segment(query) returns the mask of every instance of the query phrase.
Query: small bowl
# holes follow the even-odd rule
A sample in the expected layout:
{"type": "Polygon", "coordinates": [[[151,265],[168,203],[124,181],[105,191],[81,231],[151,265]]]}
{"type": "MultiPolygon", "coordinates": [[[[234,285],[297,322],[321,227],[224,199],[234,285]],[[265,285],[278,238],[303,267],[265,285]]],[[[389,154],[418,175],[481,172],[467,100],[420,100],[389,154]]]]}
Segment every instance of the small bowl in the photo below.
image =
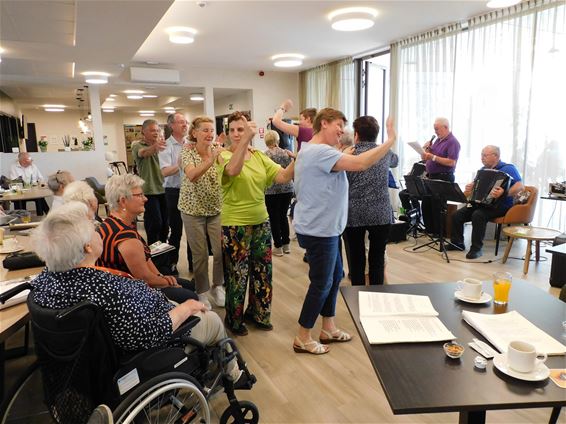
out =
{"type": "Polygon", "coordinates": [[[450,343],[445,343],[443,346],[444,351],[447,356],[453,359],[455,359],[459,358],[463,355],[465,348],[461,345],[455,342],[448,342],[450,343]]]}

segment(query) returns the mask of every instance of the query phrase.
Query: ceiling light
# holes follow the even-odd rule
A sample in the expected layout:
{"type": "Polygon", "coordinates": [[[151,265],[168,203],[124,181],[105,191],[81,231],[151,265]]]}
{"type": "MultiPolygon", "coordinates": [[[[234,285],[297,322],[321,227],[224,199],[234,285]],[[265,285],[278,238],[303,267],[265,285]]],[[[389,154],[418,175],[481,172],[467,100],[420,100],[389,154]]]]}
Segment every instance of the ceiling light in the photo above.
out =
{"type": "Polygon", "coordinates": [[[271,57],[271,59],[273,62],[274,66],[287,68],[288,67],[294,67],[302,65],[303,63],[304,56],[300,54],[279,54],[271,57]]]}
{"type": "Polygon", "coordinates": [[[177,110],[173,107],[164,107],[163,109],[167,111],[174,111],[177,110]]]}
{"type": "Polygon", "coordinates": [[[140,116],[143,117],[153,117],[155,116],[154,113],[140,113],[140,116]]]}
{"type": "Polygon", "coordinates": [[[65,105],[53,104],[45,104],[41,107],[48,108],[63,108],[67,107],[65,105]]]}
{"type": "Polygon", "coordinates": [[[108,97],[104,100],[107,101],[115,101],[115,98],[109,97],[108,97]]]}
{"type": "Polygon", "coordinates": [[[63,108],[45,108],[44,111],[49,112],[63,112],[66,110],[63,108]]]}
{"type": "Polygon", "coordinates": [[[332,12],[328,15],[328,17],[332,23],[331,25],[333,29],[340,31],[357,31],[367,29],[373,26],[375,22],[374,21],[378,13],[376,9],[365,7],[349,7],[347,8],[339,9],[332,12]]]}
{"type": "Polygon", "coordinates": [[[195,93],[190,95],[190,100],[193,101],[202,101],[204,100],[204,96],[203,95],[198,93],[195,93]]]}
{"type": "Polygon", "coordinates": [[[85,72],[81,73],[87,78],[85,78],[85,82],[92,84],[104,84],[108,83],[108,78],[110,74],[104,72],[100,72],[90,71],[89,72],[85,72]]]}
{"type": "Polygon", "coordinates": [[[140,110],[139,113],[149,114],[153,114],[156,112],[152,110],[140,110]]]}
{"type": "Polygon", "coordinates": [[[488,1],[487,6],[489,8],[503,8],[512,6],[521,2],[521,0],[490,0],[492,1],[488,1]]]}
{"type": "Polygon", "coordinates": [[[107,113],[111,113],[114,112],[114,108],[103,108],[102,111],[107,113]]]}
{"type": "Polygon", "coordinates": [[[136,100],[141,99],[144,97],[140,94],[130,94],[132,95],[127,95],[127,98],[130,99],[134,99],[136,100]]]}
{"type": "Polygon", "coordinates": [[[118,96],[115,94],[111,94],[107,97],[114,98],[118,96]]]}
{"type": "Polygon", "coordinates": [[[143,98],[156,98],[159,96],[155,95],[149,94],[145,94],[144,93],[143,98]]]}
{"type": "Polygon", "coordinates": [[[166,30],[169,35],[169,42],[177,44],[189,44],[194,42],[194,35],[198,32],[194,29],[189,27],[171,27],[166,30]]]}

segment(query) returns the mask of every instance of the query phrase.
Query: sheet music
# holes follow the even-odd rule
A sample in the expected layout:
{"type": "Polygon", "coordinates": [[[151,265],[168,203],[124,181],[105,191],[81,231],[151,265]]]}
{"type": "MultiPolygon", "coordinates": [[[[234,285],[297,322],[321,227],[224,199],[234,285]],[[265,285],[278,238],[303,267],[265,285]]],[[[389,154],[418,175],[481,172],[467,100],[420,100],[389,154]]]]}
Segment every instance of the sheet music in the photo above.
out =
{"type": "Polygon", "coordinates": [[[412,141],[414,142],[408,142],[407,144],[411,147],[420,155],[424,154],[425,152],[422,147],[417,141],[412,141]]]}

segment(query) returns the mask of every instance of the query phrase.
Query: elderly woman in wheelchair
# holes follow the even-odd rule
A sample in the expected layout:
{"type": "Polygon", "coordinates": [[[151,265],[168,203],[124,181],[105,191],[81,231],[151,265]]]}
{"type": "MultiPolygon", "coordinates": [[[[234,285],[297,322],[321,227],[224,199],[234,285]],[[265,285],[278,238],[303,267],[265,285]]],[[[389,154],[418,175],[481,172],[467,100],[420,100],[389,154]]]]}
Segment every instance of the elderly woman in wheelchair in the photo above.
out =
{"type": "Polygon", "coordinates": [[[48,265],[33,282],[28,301],[46,398],[52,416],[59,422],[78,422],[83,419],[72,415],[65,417],[65,408],[78,409],[85,402],[90,413],[99,402],[109,404],[114,410],[114,420],[125,422],[137,415],[143,416],[142,422],[153,422],[163,414],[180,417],[169,422],[190,422],[199,415],[204,423],[210,419],[206,399],[222,385],[230,403],[220,422],[258,422],[257,408],[249,402],[237,402],[233,389],[252,387],[255,377],[249,373],[234,343],[228,339],[221,320],[217,314],[207,309],[201,302],[191,299],[176,306],[172,305],[160,291],[150,288],[143,281],[126,278],[94,265],[102,250],[102,242],[84,204],[71,202],[50,213],[32,235],[32,243],[35,251],[48,265]],[[91,386],[90,388],[64,387],[64,381],[78,380],[78,386],[91,386]],[[79,368],[89,368],[91,376],[73,375],[79,368]],[[90,391],[91,400],[82,399],[81,393],[90,391]],[[63,362],[61,369],[53,368],[53,363],[63,362]],[[110,351],[101,347],[106,343],[110,345],[110,351]],[[189,386],[200,389],[187,392],[189,386]]]}

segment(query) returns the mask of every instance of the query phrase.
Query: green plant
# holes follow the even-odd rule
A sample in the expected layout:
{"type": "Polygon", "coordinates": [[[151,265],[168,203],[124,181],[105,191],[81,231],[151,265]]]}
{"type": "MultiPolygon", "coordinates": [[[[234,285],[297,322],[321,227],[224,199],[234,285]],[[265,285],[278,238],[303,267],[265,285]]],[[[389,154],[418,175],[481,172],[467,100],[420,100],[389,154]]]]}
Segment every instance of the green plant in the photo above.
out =
{"type": "Polygon", "coordinates": [[[42,148],[46,148],[48,144],[48,142],[45,137],[46,136],[42,136],[40,140],[38,142],[38,146],[42,148]]]}
{"type": "Polygon", "coordinates": [[[86,139],[82,141],[83,148],[86,150],[90,150],[94,144],[94,142],[93,137],[87,137],[86,139]]]}

